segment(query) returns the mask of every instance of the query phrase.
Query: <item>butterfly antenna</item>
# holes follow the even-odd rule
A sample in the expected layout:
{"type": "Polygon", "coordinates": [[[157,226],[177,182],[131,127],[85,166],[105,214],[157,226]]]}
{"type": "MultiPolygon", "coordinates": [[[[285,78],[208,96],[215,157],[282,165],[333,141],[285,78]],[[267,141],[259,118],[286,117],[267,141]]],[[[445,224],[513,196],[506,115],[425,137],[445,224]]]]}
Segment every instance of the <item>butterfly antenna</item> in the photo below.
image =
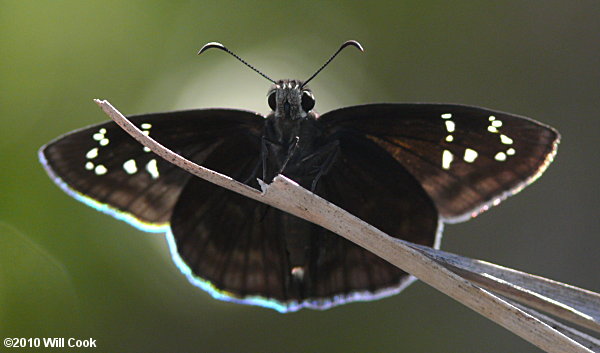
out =
{"type": "Polygon", "coordinates": [[[253,66],[248,63],[240,57],[228,49],[222,44],[217,42],[210,42],[206,44],[196,53],[199,55],[206,51],[206,50],[214,48],[219,49],[228,53],[253,70],[271,82],[275,84],[276,82],[257,69],[253,66]]]}
{"type": "Polygon", "coordinates": [[[336,52],[327,60],[325,64],[320,67],[314,74],[303,83],[302,87],[304,87],[310,81],[320,73],[338,54],[344,49],[349,46],[353,46],[360,50],[361,52],[365,52],[363,48],[359,42],[354,40],[349,40],[345,42],[344,42],[336,52]]]}

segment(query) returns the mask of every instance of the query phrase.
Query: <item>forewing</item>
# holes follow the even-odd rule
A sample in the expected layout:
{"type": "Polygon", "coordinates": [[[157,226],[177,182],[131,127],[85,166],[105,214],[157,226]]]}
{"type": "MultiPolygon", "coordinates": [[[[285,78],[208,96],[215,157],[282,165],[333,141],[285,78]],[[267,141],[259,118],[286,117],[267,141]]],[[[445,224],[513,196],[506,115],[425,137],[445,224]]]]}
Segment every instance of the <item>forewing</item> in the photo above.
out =
{"type": "MultiPolygon", "coordinates": [[[[173,207],[190,175],[147,150],[113,122],[108,122],[72,132],[58,138],[40,149],[39,156],[48,173],[59,186],[72,196],[98,209],[146,230],[162,230],[168,224],[173,207]]],[[[260,145],[260,136],[264,118],[251,112],[221,109],[182,111],[130,116],[129,120],[159,142],[194,162],[201,163],[220,145],[229,140],[239,141],[239,149],[260,145]]]]}
{"type": "Polygon", "coordinates": [[[319,119],[330,135],[354,135],[364,137],[374,142],[408,170],[420,183],[433,200],[444,221],[451,222],[466,220],[520,190],[539,176],[553,159],[559,140],[559,133],[552,128],[530,119],[483,108],[443,104],[371,104],[340,109],[325,114],[319,119]]]}

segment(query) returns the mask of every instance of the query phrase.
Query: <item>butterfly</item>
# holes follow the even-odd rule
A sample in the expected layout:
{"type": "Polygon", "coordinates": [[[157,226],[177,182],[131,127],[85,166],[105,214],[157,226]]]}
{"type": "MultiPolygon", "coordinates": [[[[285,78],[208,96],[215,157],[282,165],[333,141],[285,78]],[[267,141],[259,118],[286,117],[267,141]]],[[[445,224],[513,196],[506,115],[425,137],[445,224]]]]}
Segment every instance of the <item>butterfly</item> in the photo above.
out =
{"type": "MultiPolygon", "coordinates": [[[[219,43],[208,43],[199,52],[214,48],[226,51],[272,82],[267,98],[271,113],[265,116],[250,111],[227,109],[204,109],[133,115],[128,118],[147,134],[185,158],[259,189],[258,178],[268,183],[281,174],[392,236],[418,244],[439,248],[443,224],[467,220],[519,191],[538,177],[553,160],[560,137],[557,131],[532,119],[478,107],[450,104],[368,104],[337,109],[320,115],[314,111],[315,97],[307,85],[342,49],[351,45],[363,51],[358,41],[348,41],[308,80],[272,80],[219,43]]],[[[324,309],[347,302],[373,300],[398,293],[413,281],[413,277],[353,243],[318,226],[195,177],[165,161],[138,143],[114,123],[108,122],[71,132],[43,146],[38,153],[41,162],[55,183],[76,199],[146,231],[166,233],[174,261],[191,282],[218,299],[267,307],[286,312],[307,308],[324,309]]]]}

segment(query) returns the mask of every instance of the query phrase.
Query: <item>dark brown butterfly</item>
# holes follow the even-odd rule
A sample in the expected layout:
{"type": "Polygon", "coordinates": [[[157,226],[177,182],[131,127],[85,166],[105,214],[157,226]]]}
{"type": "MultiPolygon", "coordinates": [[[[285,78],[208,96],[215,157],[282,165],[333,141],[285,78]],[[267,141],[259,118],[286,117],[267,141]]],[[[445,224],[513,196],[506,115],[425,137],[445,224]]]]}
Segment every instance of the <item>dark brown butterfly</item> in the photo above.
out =
{"type": "MultiPolygon", "coordinates": [[[[560,138],[556,130],[530,119],[477,107],[447,104],[371,104],[338,109],[319,116],[313,109],[316,100],[306,84],[345,47],[351,45],[363,50],[356,41],[347,41],[308,81],[282,80],[273,82],[267,98],[272,111],[267,117],[248,111],[221,109],[191,110],[130,116],[131,121],[155,139],[188,159],[257,188],[259,179],[269,182],[278,174],[284,174],[312,191],[392,236],[427,246],[439,247],[443,224],[467,220],[518,191],[538,177],[552,161],[560,138]]],[[[167,232],[174,261],[193,283],[219,299],[269,307],[285,312],[307,307],[321,309],[348,302],[370,300],[398,293],[415,279],[358,246],[320,227],[194,177],[163,160],[139,144],[111,121],[72,132],[42,147],[39,154],[42,163],[55,182],[70,195],[100,210],[146,231],[167,232]]],[[[209,43],[202,49],[219,48],[242,60],[219,43],[209,43]]]]}

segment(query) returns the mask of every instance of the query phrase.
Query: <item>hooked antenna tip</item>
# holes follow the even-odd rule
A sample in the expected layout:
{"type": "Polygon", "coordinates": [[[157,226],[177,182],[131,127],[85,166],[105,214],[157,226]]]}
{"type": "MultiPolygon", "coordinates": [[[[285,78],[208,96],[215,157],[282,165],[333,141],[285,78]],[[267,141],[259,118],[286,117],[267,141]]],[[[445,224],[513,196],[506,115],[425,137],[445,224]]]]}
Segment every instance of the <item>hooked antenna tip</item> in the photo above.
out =
{"type": "Polygon", "coordinates": [[[302,87],[306,86],[311,80],[315,77],[339,54],[342,50],[348,46],[353,46],[360,50],[361,52],[365,52],[363,48],[359,42],[355,40],[349,40],[345,42],[344,42],[340,47],[317,71],[302,84],[302,87]]]}
{"type": "Polygon", "coordinates": [[[197,54],[199,55],[206,51],[207,50],[213,48],[219,49],[226,52],[231,55],[238,60],[268,80],[273,83],[275,83],[275,81],[270,78],[257,69],[253,66],[248,63],[240,57],[228,49],[222,44],[218,42],[209,42],[202,47],[197,54]]]}
{"type": "Polygon", "coordinates": [[[216,48],[221,50],[228,51],[224,45],[218,42],[210,42],[206,44],[198,51],[197,55],[199,55],[206,51],[207,50],[212,48],[216,48]]]}
{"type": "Polygon", "coordinates": [[[353,46],[355,47],[362,52],[364,52],[364,50],[362,46],[358,41],[354,40],[349,40],[342,44],[342,45],[340,49],[342,49],[346,47],[347,46],[353,46]]]}

